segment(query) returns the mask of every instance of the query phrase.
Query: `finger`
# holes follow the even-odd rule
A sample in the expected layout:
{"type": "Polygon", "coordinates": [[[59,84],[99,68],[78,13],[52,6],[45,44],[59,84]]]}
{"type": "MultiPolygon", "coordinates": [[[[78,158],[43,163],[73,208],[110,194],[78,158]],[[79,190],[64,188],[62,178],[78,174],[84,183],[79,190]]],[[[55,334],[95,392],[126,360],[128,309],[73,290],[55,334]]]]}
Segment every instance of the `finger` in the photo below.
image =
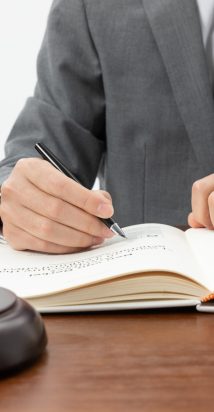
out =
{"type": "Polygon", "coordinates": [[[74,205],[96,216],[107,218],[113,215],[113,207],[111,201],[99,191],[93,191],[83,187],[78,183],[69,178],[56,169],[46,161],[38,159],[23,159],[17,163],[16,167],[19,168],[24,169],[25,175],[28,180],[43,191],[74,205]]]}
{"type": "Polygon", "coordinates": [[[8,202],[4,208],[3,219],[3,223],[9,223],[14,224],[21,229],[23,229],[31,235],[43,240],[64,246],[73,247],[80,247],[85,248],[102,243],[103,239],[93,236],[87,234],[83,232],[76,230],[65,225],[60,224],[49,219],[43,216],[39,215],[28,209],[22,206],[16,206],[16,220],[14,223],[14,210],[8,202]]]}
{"type": "Polygon", "coordinates": [[[4,237],[8,243],[13,249],[21,251],[25,250],[29,250],[41,252],[45,253],[60,254],[71,253],[78,252],[82,250],[81,248],[76,248],[63,246],[46,241],[33,236],[19,228],[13,225],[7,224],[3,230],[4,237]]]}
{"type": "Polygon", "coordinates": [[[107,238],[111,238],[113,235],[112,231],[107,227],[96,217],[72,205],[71,204],[39,190],[39,189],[30,183],[24,188],[26,189],[19,192],[19,200],[20,204],[38,214],[57,222],[80,231],[96,237],[107,238]]]}
{"type": "Polygon", "coordinates": [[[192,210],[194,217],[195,220],[203,226],[208,228],[212,228],[213,226],[211,221],[209,208],[208,201],[209,196],[213,190],[214,188],[214,176],[213,174],[197,181],[193,184],[192,191],[192,210]]]}
{"type": "Polygon", "coordinates": [[[188,217],[188,223],[190,227],[195,228],[201,228],[204,226],[202,225],[194,219],[194,217],[193,213],[190,213],[188,217]]]}

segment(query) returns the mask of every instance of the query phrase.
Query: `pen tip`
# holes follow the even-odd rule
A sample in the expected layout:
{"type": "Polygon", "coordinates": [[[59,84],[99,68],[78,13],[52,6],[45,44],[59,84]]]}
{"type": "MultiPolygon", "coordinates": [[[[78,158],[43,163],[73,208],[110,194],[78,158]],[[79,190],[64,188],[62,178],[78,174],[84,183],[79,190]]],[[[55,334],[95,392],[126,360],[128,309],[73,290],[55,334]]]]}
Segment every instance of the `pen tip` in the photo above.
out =
{"type": "Polygon", "coordinates": [[[111,228],[114,232],[115,233],[119,235],[124,238],[127,238],[124,232],[119,226],[117,223],[114,223],[114,224],[111,228]]]}

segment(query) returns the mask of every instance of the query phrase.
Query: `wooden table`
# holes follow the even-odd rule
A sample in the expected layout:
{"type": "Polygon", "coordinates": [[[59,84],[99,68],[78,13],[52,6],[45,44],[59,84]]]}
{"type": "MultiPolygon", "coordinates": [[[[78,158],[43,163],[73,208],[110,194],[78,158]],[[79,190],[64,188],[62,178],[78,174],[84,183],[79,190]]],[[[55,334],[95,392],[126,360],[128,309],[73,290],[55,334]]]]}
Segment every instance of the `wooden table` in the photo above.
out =
{"type": "Polygon", "coordinates": [[[21,372],[0,380],[0,411],[33,412],[79,411],[84,412],[110,412],[160,411],[167,412],[185,411],[192,412],[213,410],[214,400],[214,316],[210,314],[202,314],[191,311],[178,310],[170,311],[160,311],[62,315],[49,315],[44,317],[49,339],[47,352],[31,367],[21,372]]]}

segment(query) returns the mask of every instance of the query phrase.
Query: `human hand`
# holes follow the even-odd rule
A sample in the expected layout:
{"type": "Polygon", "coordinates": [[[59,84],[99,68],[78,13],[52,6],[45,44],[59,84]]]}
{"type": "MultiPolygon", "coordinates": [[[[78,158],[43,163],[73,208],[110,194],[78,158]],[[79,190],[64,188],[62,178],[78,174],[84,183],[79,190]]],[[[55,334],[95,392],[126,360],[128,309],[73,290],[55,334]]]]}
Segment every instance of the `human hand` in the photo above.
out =
{"type": "Polygon", "coordinates": [[[96,217],[107,218],[113,216],[113,208],[111,198],[107,192],[88,190],[76,182],[61,173],[46,161],[36,158],[20,159],[8,179],[4,182],[1,188],[1,199],[0,214],[3,224],[3,235],[9,244],[16,250],[31,250],[52,253],[72,253],[102,243],[105,238],[110,238],[114,234],[96,217]]]}
{"type": "Polygon", "coordinates": [[[195,182],[192,187],[192,211],[188,217],[188,222],[190,226],[195,228],[200,227],[205,227],[209,229],[214,229],[214,174],[205,177],[195,182]]]}

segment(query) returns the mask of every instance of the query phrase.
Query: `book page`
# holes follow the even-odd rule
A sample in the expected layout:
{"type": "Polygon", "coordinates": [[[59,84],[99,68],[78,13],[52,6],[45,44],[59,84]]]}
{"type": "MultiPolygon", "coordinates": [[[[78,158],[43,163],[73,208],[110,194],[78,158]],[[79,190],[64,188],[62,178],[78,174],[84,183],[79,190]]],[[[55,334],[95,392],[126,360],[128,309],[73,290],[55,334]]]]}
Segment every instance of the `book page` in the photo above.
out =
{"type": "Polygon", "coordinates": [[[201,268],[201,273],[200,280],[203,285],[208,288],[211,292],[214,291],[214,265],[213,261],[214,245],[214,231],[203,228],[196,228],[198,229],[191,228],[185,232],[187,240],[188,240],[191,247],[196,260],[201,268]]]}
{"type": "Polygon", "coordinates": [[[0,286],[9,288],[22,297],[30,297],[48,294],[59,291],[78,287],[117,277],[124,274],[136,273],[144,271],[163,271],[176,272],[191,277],[193,273],[197,275],[197,268],[194,263],[194,259],[184,233],[180,230],[169,226],[158,224],[143,224],[141,225],[131,226],[124,229],[128,239],[123,239],[118,236],[106,241],[103,245],[85,252],[67,255],[52,255],[30,252],[21,252],[12,250],[8,245],[0,244],[0,286]]]}

